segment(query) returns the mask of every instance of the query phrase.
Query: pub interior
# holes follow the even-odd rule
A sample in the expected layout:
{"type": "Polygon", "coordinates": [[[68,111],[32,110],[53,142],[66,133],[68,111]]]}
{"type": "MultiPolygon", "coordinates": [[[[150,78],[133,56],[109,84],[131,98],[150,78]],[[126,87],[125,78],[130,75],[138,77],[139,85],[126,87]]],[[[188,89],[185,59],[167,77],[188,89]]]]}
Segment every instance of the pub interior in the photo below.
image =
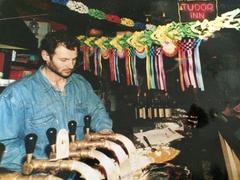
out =
{"type": "MultiPolygon", "coordinates": [[[[4,135],[0,135],[0,179],[104,179],[149,180],[154,179],[215,180],[240,180],[240,59],[240,0],[134,0],[129,1],[125,0],[19,0],[0,0],[0,102],[5,95],[4,93],[9,86],[24,77],[33,75],[41,65],[41,61],[38,49],[41,41],[48,32],[61,31],[66,31],[75,36],[79,41],[79,56],[75,66],[74,73],[82,75],[91,85],[94,91],[104,105],[113,125],[111,133],[102,134],[91,130],[92,116],[86,116],[81,120],[85,122],[83,139],[77,139],[78,125],[74,120],[66,120],[68,128],[59,130],[50,127],[46,133],[49,140],[47,158],[43,159],[35,157],[34,151],[38,134],[26,134],[25,140],[26,156],[22,162],[21,171],[13,171],[4,163],[4,155],[7,151],[4,135]],[[65,147],[58,146],[57,141],[61,133],[67,133],[68,141],[65,147]],[[64,153],[60,155],[60,148],[64,153]]],[[[0,126],[0,132],[7,132],[6,127],[11,131],[12,126],[0,126]]],[[[0,109],[0,119],[4,117],[0,109]]]]}

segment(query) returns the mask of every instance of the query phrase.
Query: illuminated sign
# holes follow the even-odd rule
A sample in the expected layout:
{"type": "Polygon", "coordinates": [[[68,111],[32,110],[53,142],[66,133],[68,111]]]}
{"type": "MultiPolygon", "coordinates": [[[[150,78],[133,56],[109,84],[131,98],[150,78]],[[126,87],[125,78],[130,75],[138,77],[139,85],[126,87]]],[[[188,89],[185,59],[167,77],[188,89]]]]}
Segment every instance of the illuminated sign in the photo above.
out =
{"type": "Polygon", "coordinates": [[[201,21],[205,19],[212,20],[216,18],[217,14],[217,5],[216,1],[181,1],[179,2],[178,3],[179,21],[182,22],[186,22],[199,20],[201,21]]]}

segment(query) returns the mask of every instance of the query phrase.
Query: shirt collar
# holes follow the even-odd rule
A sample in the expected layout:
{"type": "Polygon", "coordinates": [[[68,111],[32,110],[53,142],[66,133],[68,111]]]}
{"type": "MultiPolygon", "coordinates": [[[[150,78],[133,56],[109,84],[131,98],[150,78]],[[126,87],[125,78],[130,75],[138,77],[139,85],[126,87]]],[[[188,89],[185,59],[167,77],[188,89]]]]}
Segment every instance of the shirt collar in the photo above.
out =
{"type": "MultiPolygon", "coordinates": [[[[36,75],[37,77],[43,85],[45,90],[45,91],[49,91],[50,89],[54,89],[54,88],[47,79],[42,73],[42,68],[44,67],[43,65],[36,71],[36,75]]],[[[72,83],[72,76],[70,76],[67,80],[67,82],[65,86],[67,86],[71,81],[72,83]]]]}

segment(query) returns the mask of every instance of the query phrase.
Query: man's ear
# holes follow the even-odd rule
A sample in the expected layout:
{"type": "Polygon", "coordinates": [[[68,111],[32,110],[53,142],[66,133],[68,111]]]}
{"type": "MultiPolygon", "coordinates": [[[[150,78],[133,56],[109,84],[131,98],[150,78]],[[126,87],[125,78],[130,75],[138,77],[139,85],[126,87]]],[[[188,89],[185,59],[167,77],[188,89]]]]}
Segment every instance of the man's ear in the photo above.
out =
{"type": "Polygon", "coordinates": [[[50,57],[47,51],[46,50],[42,50],[41,53],[42,59],[47,62],[50,60],[50,57]]]}

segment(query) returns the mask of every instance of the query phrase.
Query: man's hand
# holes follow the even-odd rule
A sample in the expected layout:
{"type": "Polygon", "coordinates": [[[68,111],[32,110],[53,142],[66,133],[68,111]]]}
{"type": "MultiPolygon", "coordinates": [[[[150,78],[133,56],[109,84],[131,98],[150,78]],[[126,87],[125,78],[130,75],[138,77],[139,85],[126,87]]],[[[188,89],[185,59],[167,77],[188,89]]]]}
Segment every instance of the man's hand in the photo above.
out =
{"type": "Polygon", "coordinates": [[[106,135],[115,133],[111,130],[109,129],[106,129],[102,130],[98,133],[106,135]]]}

